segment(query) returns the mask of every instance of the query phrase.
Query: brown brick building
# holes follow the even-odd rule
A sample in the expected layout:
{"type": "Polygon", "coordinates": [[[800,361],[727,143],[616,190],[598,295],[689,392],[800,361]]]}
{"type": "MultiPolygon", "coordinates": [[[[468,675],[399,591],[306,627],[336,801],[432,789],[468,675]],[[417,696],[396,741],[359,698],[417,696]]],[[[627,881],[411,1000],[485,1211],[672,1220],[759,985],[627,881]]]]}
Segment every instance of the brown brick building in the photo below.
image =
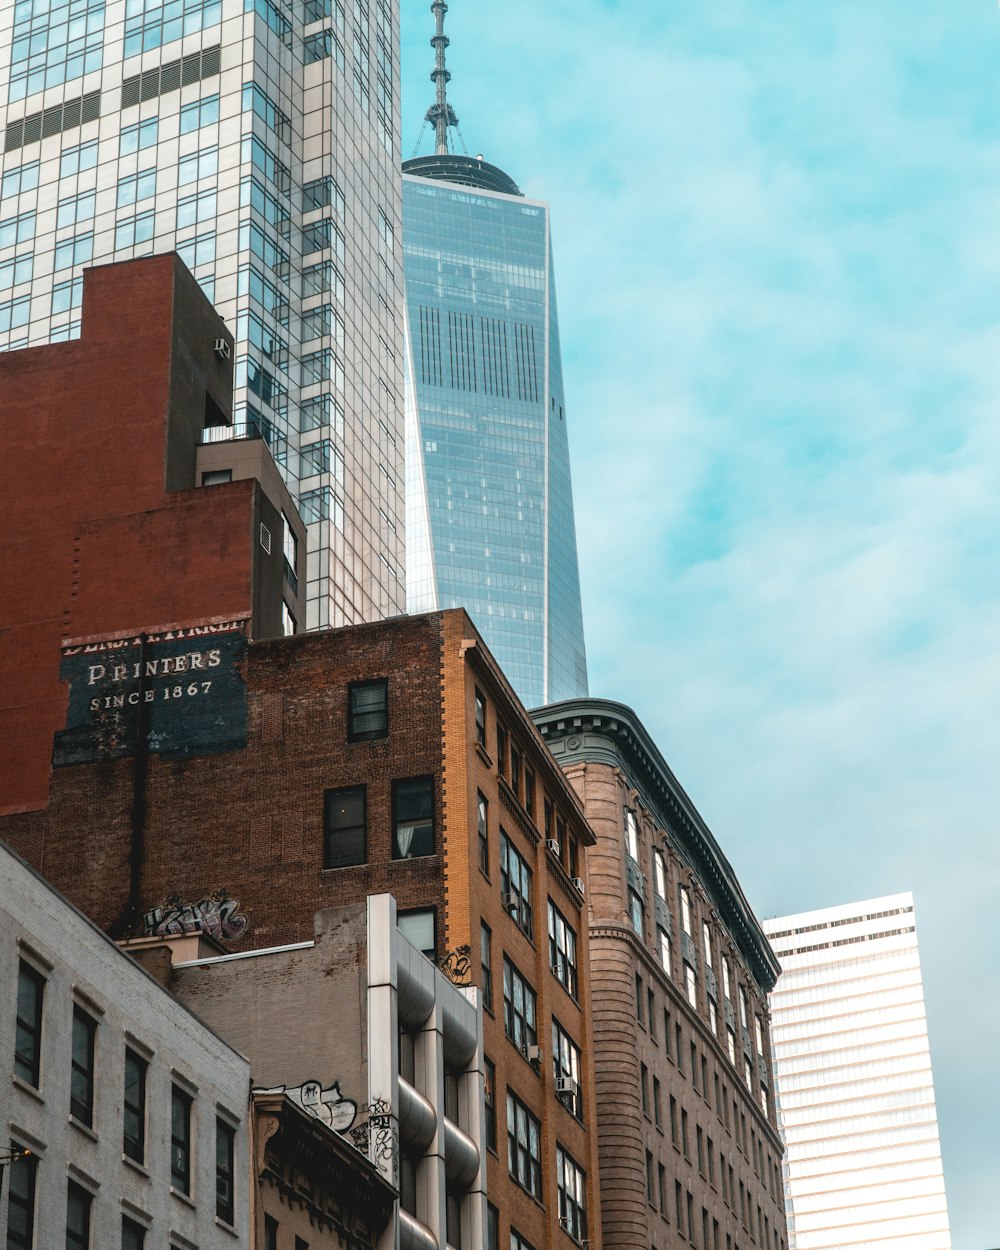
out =
{"type": "Polygon", "coordinates": [[[787,1250],[787,1236],[780,1165],[782,1151],[773,1102],[767,994],[778,976],[779,966],[725,856],[634,712],[620,704],[587,698],[553,705],[532,713],[542,735],[577,790],[598,842],[588,853],[593,1018],[604,1246],[608,1250],[694,1246],[701,1250],[787,1250]]]}
{"type": "MultiPolygon", "coordinates": [[[[106,751],[85,719],[80,731],[94,758],[73,757],[52,771],[47,809],[0,819],[2,835],[104,927],[120,927],[129,912],[130,867],[153,929],[184,912],[161,910],[171,895],[193,904],[223,889],[239,903],[247,925],[233,949],[270,947],[312,939],[315,912],[384,892],[395,896],[408,939],[483,987],[488,1132],[487,1193],[492,1209],[486,1244],[519,1250],[601,1243],[590,1028],[591,996],[584,889],[584,848],[594,842],[579,800],[466,616],[459,610],[249,644],[244,658],[219,660],[229,680],[217,745],[201,725],[197,752],[158,751],[161,740],[143,740],[148,758],[106,751]],[[245,716],[245,745],[235,745],[229,728],[245,716]]],[[[170,672],[149,678],[155,700],[178,685],[170,672]]],[[[72,670],[76,683],[88,685],[90,665],[72,670]]],[[[127,698],[135,680],[126,672],[117,688],[127,698]]]]}
{"type": "Polygon", "coordinates": [[[138,663],[141,630],[155,643],[177,628],[237,623],[254,637],[280,634],[305,609],[287,553],[304,550],[304,528],[263,442],[249,439],[202,447],[205,428],[232,422],[233,337],[175,254],[87,270],[84,279],[81,339],[0,354],[0,493],[7,510],[0,556],[0,737],[5,746],[0,766],[0,813],[45,807],[54,736],[67,722],[67,690],[60,673],[61,657],[100,640],[138,663]]]}

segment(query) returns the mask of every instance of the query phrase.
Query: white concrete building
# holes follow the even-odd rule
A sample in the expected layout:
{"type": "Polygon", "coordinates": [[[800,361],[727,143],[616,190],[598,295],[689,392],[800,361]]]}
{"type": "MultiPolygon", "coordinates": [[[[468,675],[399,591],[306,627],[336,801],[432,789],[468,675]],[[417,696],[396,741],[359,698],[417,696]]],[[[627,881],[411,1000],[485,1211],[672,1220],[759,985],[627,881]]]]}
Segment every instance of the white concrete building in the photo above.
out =
{"type": "Polygon", "coordinates": [[[783,971],[771,998],[773,1051],[780,1123],[786,1147],[784,1162],[789,1245],[799,1250],[950,1250],[950,1238],[912,894],[908,893],[774,919],[763,923],[783,971]]]}
{"type": "Polygon", "coordinates": [[[249,1245],[248,1062],[195,1017],[9,849],[0,842],[0,1050],[7,1074],[0,1081],[0,1116],[6,1143],[32,1154],[6,1167],[0,1202],[0,1242],[10,1250],[53,1250],[57,1247],[137,1250],[238,1250],[249,1245]]]}

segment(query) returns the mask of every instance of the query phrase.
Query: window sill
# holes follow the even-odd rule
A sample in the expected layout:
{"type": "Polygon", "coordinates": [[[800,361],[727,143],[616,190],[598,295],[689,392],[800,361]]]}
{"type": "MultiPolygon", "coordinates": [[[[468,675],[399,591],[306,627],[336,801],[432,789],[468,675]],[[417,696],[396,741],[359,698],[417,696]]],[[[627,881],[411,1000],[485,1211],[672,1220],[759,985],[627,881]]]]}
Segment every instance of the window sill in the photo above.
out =
{"type": "Polygon", "coordinates": [[[69,1124],[84,1136],[95,1143],[98,1141],[98,1134],[94,1129],[71,1115],[69,1118],[69,1124]]]}
{"type": "Polygon", "coordinates": [[[494,761],[489,755],[483,745],[477,741],[475,745],[476,753],[482,761],[487,767],[492,769],[494,765],[494,761]]]}
{"type": "Polygon", "coordinates": [[[215,1225],[222,1230],[231,1236],[238,1239],[239,1235],[237,1228],[216,1215],[215,1220],[215,1225]]]}
{"type": "Polygon", "coordinates": [[[42,1105],[45,1105],[45,1098],[40,1089],[31,1085],[16,1075],[13,1075],[11,1079],[14,1087],[27,1095],[42,1105]]]}
{"type": "Polygon", "coordinates": [[[196,1209],[196,1204],[190,1196],[178,1190],[172,1184],[169,1191],[172,1196],[192,1210],[196,1209]]]}
{"type": "Polygon", "coordinates": [[[122,1162],[129,1168],[147,1180],[150,1180],[150,1174],[145,1165],[122,1153],[122,1162]]]}

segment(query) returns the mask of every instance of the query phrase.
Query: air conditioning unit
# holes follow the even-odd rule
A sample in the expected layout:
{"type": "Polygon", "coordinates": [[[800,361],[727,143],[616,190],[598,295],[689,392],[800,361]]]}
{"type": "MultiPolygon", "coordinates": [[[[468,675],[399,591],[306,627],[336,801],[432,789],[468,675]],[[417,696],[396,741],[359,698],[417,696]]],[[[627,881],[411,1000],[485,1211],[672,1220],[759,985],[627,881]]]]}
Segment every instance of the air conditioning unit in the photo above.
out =
{"type": "Polygon", "coordinates": [[[546,839],[546,848],[553,853],[558,858],[560,855],[560,845],[558,841],[554,839],[546,839]]]}
{"type": "Polygon", "coordinates": [[[517,912],[519,905],[519,899],[517,895],[512,892],[502,894],[502,904],[505,910],[512,915],[517,912]]]}
{"type": "Polygon", "coordinates": [[[579,1092],[579,1087],[577,1081],[570,1077],[562,1076],[555,1079],[555,1091],[557,1095],[569,1095],[575,1098],[579,1092]]]}
{"type": "Polygon", "coordinates": [[[583,879],[578,877],[572,878],[572,883],[582,896],[585,894],[585,884],[583,879]]]}
{"type": "Polygon", "coordinates": [[[534,1065],[541,1065],[544,1059],[544,1055],[543,1048],[536,1044],[528,1044],[526,1054],[528,1061],[534,1065]]]}
{"type": "Polygon", "coordinates": [[[230,359],[231,351],[229,343],[225,339],[219,338],[214,341],[214,353],[219,359],[226,360],[230,359]]]}

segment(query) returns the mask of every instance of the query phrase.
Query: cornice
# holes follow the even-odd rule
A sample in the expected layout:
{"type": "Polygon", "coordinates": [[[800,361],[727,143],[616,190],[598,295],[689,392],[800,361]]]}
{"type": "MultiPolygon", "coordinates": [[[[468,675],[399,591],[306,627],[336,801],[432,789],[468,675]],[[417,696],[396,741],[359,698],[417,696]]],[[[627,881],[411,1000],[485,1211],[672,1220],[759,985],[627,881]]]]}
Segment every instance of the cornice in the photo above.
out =
{"type": "Polygon", "coordinates": [[[717,901],[719,912],[761,988],[768,993],[776,983],[781,967],[741,888],[733,869],[708,827],[634,711],[622,703],[591,698],[570,700],[536,709],[530,713],[542,737],[565,768],[576,762],[600,763],[620,770],[631,780],[662,826],[680,838],[693,865],[717,901]]]}

